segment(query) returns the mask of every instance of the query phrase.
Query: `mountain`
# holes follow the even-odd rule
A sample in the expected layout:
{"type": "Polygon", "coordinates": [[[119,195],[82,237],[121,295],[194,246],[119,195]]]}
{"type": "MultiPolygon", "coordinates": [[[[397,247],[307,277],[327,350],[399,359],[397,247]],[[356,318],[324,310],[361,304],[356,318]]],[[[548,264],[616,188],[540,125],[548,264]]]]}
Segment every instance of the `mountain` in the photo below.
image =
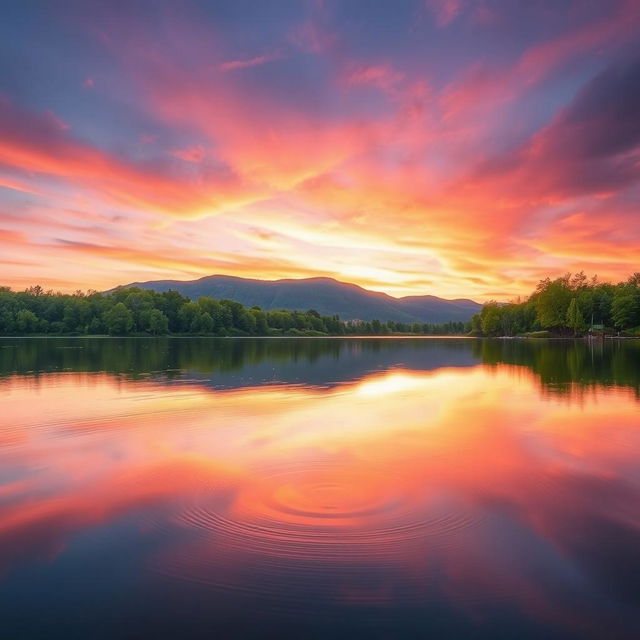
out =
{"type": "Polygon", "coordinates": [[[331,278],[323,277],[269,281],[222,275],[213,275],[190,281],[164,280],[130,283],[123,288],[137,287],[160,292],[174,290],[194,300],[204,296],[235,300],[247,306],[259,306],[266,310],[278,309],[301,310],[315,309],[322,315],[337,315],[346,320],[369,320],[440,323],[450,321],[467,321],[481,309],[481,305],[468,299],[448,300],[429,295],[395,298],[384,293],[371,291],[354,284],[340,282],[331,278]]]}

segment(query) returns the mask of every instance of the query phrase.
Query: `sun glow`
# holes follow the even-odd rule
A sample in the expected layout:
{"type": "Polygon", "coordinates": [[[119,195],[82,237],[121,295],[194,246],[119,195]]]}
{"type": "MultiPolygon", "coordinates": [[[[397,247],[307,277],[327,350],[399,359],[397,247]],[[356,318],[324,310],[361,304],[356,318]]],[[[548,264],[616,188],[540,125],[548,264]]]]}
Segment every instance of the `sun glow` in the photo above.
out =
{"type": "Polygon", "coordinates": [[[31,21],[23,39],[14,40],[10,16],[3,25],[15,59],[25,59],[33,72],[26,92],[18,80],[0,99],[0,248],[4,284],[19,288],[36,283],[56,289],[105,288],[141,279],[187,278],[218,273],[266,279],[330,276],[394,295],[427,294],[488,300],[527,295],[540,278],[580,269],[606,280],[622,279],[635,270],[640,250],[637,220],[638,134],[626,110],[637,111],[638,62],[632,55],[640,27],[636,0],[554,7],[557,18],[550,29],[542,5],[479,9],[472,3],[416,2],[412,12],[381,7],[364,29],[357,14],[330,0],[318,14],[312,2],[289,15],[260,19],[264,9],[254,6],[255,20],[203,12],[197,3],[159,8],[158,20],[132,8],[116,12],[107,4],[72,16],[47,10],[49,29],[31,21]],[[77,62],[72,69],[45,58],[31,64],[30,40],[77,62]],[[265,33],[246,30],[266,22],[265,33]]]}

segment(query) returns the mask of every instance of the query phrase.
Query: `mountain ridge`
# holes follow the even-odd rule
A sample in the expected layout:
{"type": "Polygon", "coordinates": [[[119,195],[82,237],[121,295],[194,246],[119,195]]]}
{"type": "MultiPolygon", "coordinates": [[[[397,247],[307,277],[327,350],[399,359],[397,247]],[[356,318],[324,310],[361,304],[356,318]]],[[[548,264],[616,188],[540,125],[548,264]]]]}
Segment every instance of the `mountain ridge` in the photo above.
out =
{"type": "Polygon", "coordinates": [[[217,274],[192,280],[155,280],[125,284],[114,289],[138,287],[142,289],[160,291],[174,290],[192,299],[205,296],[235,300],[247,306],[259,306],[265,310],[282,309],[306,311],[313,308],[323,315],[338,315],[345,320],[369,320],[441,323],[451,321],[467,321],[481,309],[481,305],[469,299],[461,298],[450,300],[431,295],[418,296],[414,295],[397,298],[383,292],[373,291],[357,285],[322,276],[300,279],[264,280],[217,274]]]}

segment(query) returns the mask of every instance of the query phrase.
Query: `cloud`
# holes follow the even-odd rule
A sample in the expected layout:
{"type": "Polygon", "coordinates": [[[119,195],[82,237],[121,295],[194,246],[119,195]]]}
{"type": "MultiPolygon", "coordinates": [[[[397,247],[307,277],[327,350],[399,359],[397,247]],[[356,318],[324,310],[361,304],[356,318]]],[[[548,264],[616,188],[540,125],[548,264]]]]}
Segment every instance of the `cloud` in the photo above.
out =
{"type": "Polygon", "coordinates": [[[25,239],[24,234],[17,231],[4,229],[0,229],[0,243],[14,244],[15,243],[22,243],[25,239]]]}
{"type": "MultiPolygon", "coordinates": [[[[206,183],[183,176],[171,174],[169,168],[158,165],[140,165],[128,159],[99,149],[72,137],[67,129],[50,113],[36,114],[17,107],[5,99],[0,99],[0,163],[15,170],[39,174],[81,186],[99,195],[104,202],[139,208],[147,208],[177,216],[191,216],[205,210],[210,213],[221,207],[252,198],[250,186],[241,186],[236,176],[225,171],[206,174],[206,183]]],[[[193,149],[182,151],[192,162],[196,161],[198,152],[193,149]]]]}
{"type": "Polygon", "coordinates": [[[427,7],[435,16],[437,26],[441,28],[445,27],[454,21],[462,11],[464,4],[463,0],[424,0],[427,7]]]}
{"type": "MultiPolygon", "coordinates": [[[[258,30],[232,12],[214,21],[196,6],[164,7],[154,22],[143,8],[114,12],[104,3],[94,16],[77,19],[92,44],[49,42],[46,46],[68,48],[79,63],[66,78],[64,69],[46,67],[60,87],[73,87],[54,95],[46,82],[0,100],[0,186],[4,186],[0,227],[23,235],[2,257],[16,264],[24,255],[37,256],[51,278],[76,288],[78,258],[91,285],[111,286],[140,276],[203,275],[214,269],[260,278],[327,274],[398,295],[430,292],[448,297],[510,297],[527,293],[541,276],[571,268],[596,269],[614,279],[632,271],[640,242],[635,231],[638,200],[638,64],[633,56],[639,18],[636,1],[554,6],[459,1],[423,3],[434,17],[427,25],[412,12],[379,4],[366,17],[340,3],[316,2],[277,12],[258,30]],[[77,78],[100,78],[100,92],[84,90],[77,78]]],[[[6,271],[9,282],[24,282],[39,270],[14,266],[6,271]]]]}
{"type": "Polygon", "coordinates": [[[368,65],[354,66],[346,73],[345,82],[351,86],[373,86],[387,92],[394,92],[397,86],[405,78],[405,74],[397,71],[387,64],[382,64],[378,65],[368,65]]]}
{"type": "Polygon", "coordinates": [[[278,52],[274,52],[258,56],[252,58],[231,60],[224,62],[219,65],[219,69],[223,72],[233,71],[234,70],[250,68],[263,65],[274,61],[282,59],[283,55],[278,52]]]}
{"type": "Polygon", "coordinates": [[[569,174],[576,174],[578,187],[585,190],[617,185],[621,186],[638,179],[640,170],[639,159],[640,127],[640,58],[630,61],[619,62],[598,75],[581,90],[575,99],[533,142],[533,153],[543,156],[559,155],[566,164],[569,174]]]}
{"type": "Polygon", "coordinates": [[[640,178],[640,121],[636,115],[640,110],[640,58],[616,63],[596,76],[581,89],[571,103],[560,111],[556,117],[521,146],[486,162],[477,175],[480,182],[492,183],[510,197],[550,201],[588,194],[609,194],[633,184],[640,178]]]}
{"type": "Polygon", "coordinates": [[[200,144],[195,146],[182,149],[173,149],[168,153],[178,158],[190,163],[198,163],[202,162],[205,156],[205,150],[200,144]]]}
{"type": "Polygon", "coordinates": [[[528,44],[515,58],[513,62],[509,59],[491,63],[481,57],[465,68],[447,84],[442,94],[440,102],[446,118],[456,117],[468,119],[470,115],[483,109],[496,111],[507,103],[532,92],[556,73],[568,68],[582,57],[586,60],[595,58],[601,66],[600,58],[606,50],[615,51],[626,42],[633,41],[640,24],[640,15],[634,0],[626,0],[619,3],[613,3],[609,12],[586,21],[576,27],[528,44]]]}

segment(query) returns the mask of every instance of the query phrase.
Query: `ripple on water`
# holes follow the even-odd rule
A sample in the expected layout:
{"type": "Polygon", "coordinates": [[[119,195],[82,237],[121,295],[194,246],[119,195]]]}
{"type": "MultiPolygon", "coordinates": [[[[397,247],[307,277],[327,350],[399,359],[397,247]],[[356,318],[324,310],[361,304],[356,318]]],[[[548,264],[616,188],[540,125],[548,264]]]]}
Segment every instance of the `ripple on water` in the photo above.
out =
{"type": "MultiPolygon", "coordinates": [[[[440,549],[450,551],[463,542],[459,536],[482,521],[479,512],[455,500],[438,500],[402,495],[401,482],[389,477],[385,483],[376,474],[353,471],[345,465],[317,462],[304,465],[292,464],[287,469],[258,469],[252,482],[221,498],[219,492],[207,491],[191,498],[176,516],[179,526],[198,532],[199,543],[183,546],[163,558],[158,570],[168,575],[227,590],[266,595],[283,592],[291,606],[296,602],[296,584],[304,592],[310,583],[327,582],[339,577],[364,602],[385,597],[371,586],[371,573],[397,570],[423,560],[429,551],[440,549]]],[[[405,577],[405,588],[424,598],[424,589],[411,589],[411,581],[433,581],[426,571],[405,577]]]]}

